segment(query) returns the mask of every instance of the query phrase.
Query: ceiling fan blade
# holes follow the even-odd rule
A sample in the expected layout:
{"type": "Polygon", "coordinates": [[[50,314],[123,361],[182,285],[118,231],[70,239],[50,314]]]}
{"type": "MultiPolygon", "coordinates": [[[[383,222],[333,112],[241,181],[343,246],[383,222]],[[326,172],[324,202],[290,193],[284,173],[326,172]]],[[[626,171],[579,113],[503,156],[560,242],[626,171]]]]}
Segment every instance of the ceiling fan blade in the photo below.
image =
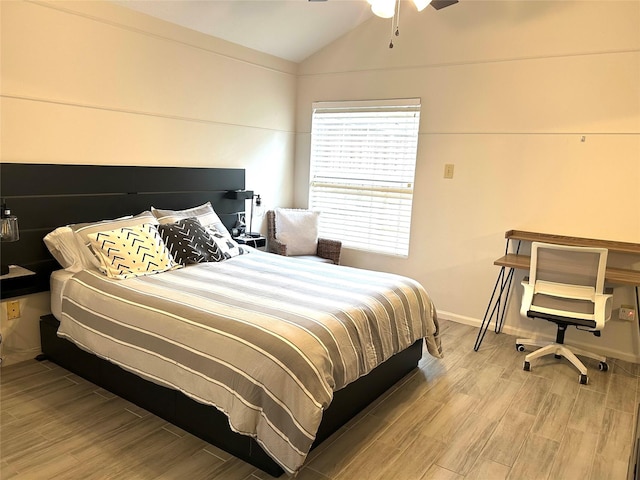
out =
{"type": "Polygon", "coordinates": [[[431,5],[432,6],[437,10],[447,7],[454,4],[458,3],[459,0],[432,0],[431,5]]]}

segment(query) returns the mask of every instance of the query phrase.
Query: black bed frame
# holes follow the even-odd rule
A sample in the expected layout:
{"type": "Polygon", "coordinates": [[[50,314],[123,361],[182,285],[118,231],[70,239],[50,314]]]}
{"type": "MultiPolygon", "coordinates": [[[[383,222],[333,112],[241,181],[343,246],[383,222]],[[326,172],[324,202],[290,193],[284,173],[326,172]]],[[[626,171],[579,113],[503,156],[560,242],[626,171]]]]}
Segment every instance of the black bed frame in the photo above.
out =
{"type": "MultiPolygon", "coordinates": [[[[98,220],[139,213],[153,206],[163,209],[184,209],[210,201],[223,222],[229,228],[233,227],[238,213],[244,209],[244,200],[230,199],[227,191],[245,189],[245,171],[240,169],[29,164],[4,164],[0,165],[1,196],[19,218],[20,241],[2,244],[3,263],[18,264],[37,273],[30,280],[24,294],[48,290],[50,272],[60,268],[41,241],[45,234],[61,225],[98,220]]],[[[57,336],[58,321],[52,314],[41,317],[40,330],[43,358],[48,358],[63,367],[120,396],[274,476],[284,473],[280,466],[266,454],[254,439],[231,431],[227,417],[216,408],[198,403],[179,392],[150,382],[81,349],[71,342],[57,336]]],[[[367,375],[335,393],[332,403],[324,413],[314,446],[319,444],[416,367],[422,355],[421,340],[379,366],[367,375]]]]}

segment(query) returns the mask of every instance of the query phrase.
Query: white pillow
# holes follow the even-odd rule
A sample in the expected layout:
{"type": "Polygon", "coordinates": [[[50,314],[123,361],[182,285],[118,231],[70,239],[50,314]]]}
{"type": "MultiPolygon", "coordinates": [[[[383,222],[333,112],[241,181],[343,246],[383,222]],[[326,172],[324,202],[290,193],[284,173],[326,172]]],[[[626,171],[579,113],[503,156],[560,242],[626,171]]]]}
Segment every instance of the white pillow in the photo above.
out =
{"type": "Polygon", "coordinates": [[[83,264],[84,268],[91,269],[100,268],[100,261],[92,249],[89,235],[93,233],[125,227],[140,225],[147,223],[156,225],[158,222],[149,210],[134,216],[128,216],[110,220],[105,220],[96,222],[68,225],[74,232],[78,248],[81,252],[83,256],[83,264]]]}
{"type": "Polygon", "coordinates": [[[87,234],[96,255],[100,258],[101,269],[109,278],[123,279],[162,272],[181,267],[171,256],[157,229],[154,224],[143,224],[87,234]]]}
{"type": "Polygon", "coordinates": [[[310,255],[317,255],[318,228],[318,221],[320,212],[300,209],[287,209],[277,208],[275,211],[275,239],[287,246],[287,256],[310,255]]]}
{"type": "Polygon", "coordinates": [[[193,217],[197,218],[201,225],[207,228],[217,231],[226,237],[232,238],[230,234],[214,210],[210,202],[208,202],[202,205],[182,210],[169,210],[157,209],[152,206],[151,211],[160,224],[175,223],[180,220],[193,217]]]}
{"type": "Polygon", "coordinates": [[[76,273],[84,269],[84,258],[83,253],[80,249],[73,230],[68,226],[62,226],[47,234],[43,239],[46,246],[53,256],[64,269],[70,272],[76,273]]]}

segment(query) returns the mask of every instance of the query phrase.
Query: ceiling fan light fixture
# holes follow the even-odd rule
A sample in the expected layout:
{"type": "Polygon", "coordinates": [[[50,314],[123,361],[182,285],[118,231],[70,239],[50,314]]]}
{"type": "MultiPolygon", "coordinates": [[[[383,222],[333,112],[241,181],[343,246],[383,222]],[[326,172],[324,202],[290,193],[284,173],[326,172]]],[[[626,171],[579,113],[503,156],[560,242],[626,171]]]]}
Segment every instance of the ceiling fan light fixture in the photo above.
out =
{"type": "MultiPolygon", "coordinates": [[[[389,48],[394,48],[393,39],[394,36],[399,36],[399,26],[400,8],[401,0],[366,0],[371,6],[372,11],[376,16],[387,19],[392,18],[392,29],[391,40],[389,44],[389,48]]],[[[458,3],[459,0],[412,0],[418,12],[423,11],[427,6],[432,5],[437,11],[448,6],[458,3]]]]}
{"type": "Polygon", "coordinates": [[[396,10],[396,0],[367,0],[371,5],[371,9],[374,14],[379,17],[384,18],[393,18],[395,14],[396,10]]]}
{"type": "Polygon", "coordinates": [[[426,8],[431,2],[431,0],[413,0],[413,2],[419,12],[420,12],[426,8]]]}

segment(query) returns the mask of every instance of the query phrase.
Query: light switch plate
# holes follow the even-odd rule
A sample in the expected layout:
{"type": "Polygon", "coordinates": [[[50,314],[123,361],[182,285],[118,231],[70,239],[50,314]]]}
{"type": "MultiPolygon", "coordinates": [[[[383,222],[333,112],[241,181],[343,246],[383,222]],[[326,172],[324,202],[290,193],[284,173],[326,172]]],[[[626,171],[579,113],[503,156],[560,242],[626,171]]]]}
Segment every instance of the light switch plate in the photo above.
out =
{"type": "Polygon", "coordinates": [[[444,169],[444,178],[447,179],[452,179],[454,175],[454,164],[445,164],[444,169]]]}

